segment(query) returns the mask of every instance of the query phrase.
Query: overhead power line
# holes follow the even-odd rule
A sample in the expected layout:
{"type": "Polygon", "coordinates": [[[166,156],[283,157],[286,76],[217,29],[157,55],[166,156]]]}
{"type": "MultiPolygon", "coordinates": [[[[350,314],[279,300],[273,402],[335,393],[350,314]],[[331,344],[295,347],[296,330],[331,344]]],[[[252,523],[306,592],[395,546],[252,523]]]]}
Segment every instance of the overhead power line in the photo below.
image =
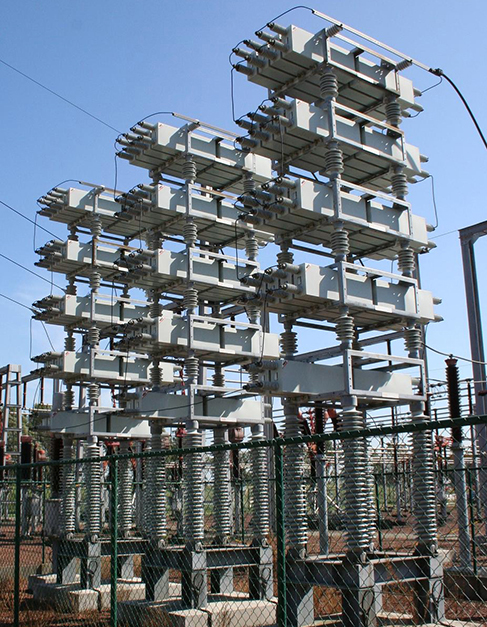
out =
{"type": "Polygon", "coordinates": [[[47,233],[51,235],[57,239],[60,237],[58,236],[41,225],[10,205],[1,200],[0,199],[0,204],[4,206],[13,212],[22,217],[26,220],[33,224],[36,228],[41,229],[47,233]]]}
{"type": "Polygon", "coordinates": [[[4,65],[33,83],[70,105],[101,124],[117,133],[123,132],[114,127],[97,116],[89,112],[89,111],[63,96],[20,70],[12,65],[1,59],[0,62],[4,65]]]}
{"type": "Polygon", "coordinates": [[[40,279],[48,283],[49,285],[57,287],[59,289],[64,292],[64,288],[61,287],[56,284],[48,279],[34,272],[25,266],[5,255],[1,253],[0,252],[0,256],[13,264],[21,268],[40,279]]]}

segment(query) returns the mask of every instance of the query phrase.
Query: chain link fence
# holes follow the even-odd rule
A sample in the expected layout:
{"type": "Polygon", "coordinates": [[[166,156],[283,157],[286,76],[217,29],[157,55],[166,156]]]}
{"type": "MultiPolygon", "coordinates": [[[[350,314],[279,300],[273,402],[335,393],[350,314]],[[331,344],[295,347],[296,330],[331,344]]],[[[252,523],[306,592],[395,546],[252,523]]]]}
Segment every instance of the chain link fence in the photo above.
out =
{"type": "Polygon", "coordinates": [[[352,431],[268,441],[263,439],[183,448],[162,431],[159,446],[140,452],[125,442],[117,454],[3,468],[0,487],[0,625],[89,625],[241,627],[272,625],[299,627],[311,624],[356,626],[437,624],[459,626],[487,625],[487,553],[483,472],[466,448],[461,455],[440,445],[447,428],[486,423],[485,419],[472,416],[466,419],[352,431]],[[427,450],[430,441],[432,456],[422,455],[418,444],[427,450]]]}

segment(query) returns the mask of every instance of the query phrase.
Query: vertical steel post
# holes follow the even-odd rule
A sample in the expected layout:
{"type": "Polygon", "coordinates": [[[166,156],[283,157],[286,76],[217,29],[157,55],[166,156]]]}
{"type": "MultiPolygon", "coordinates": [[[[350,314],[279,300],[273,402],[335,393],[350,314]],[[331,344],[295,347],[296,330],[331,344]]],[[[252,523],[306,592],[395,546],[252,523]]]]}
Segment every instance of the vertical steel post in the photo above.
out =
{"type": "MultiPolygon", "coordinates": [[[[485,388],[486,375],[485,354],[482,330],[481,309],[477,277],[474,248],[474,244],[477,239],[487,233],[487,222],[479,224],[460,230],[460,236],[467,309],[475,394],[475,410],[478,415],[485,415],[487,411],[487,397],[479,393],[485,388]]],[[[484,510],[485,523],[487,527],[487,425],[476,425],[476,437],[480,462],[479,482],[481,503],[484,510]]]]}
{"type": "Polygon", "coordinates": [[[118,459],[113,455],[110,459],[111,492],[110,505],[110,627],[117,627],[118,614],[117,599],[117,585],[118,563],[118,459]]]}
{"type": "Polygon", "coordinates": [[[277,576],[278,598],[278,627],[286,627],[287,623],[287,606],[286,559],[285,515],[284,500],[285,500],[284,487],[284,477],[283,454],[282,446],[278,443],[274,443],[274,464],[275,474],[276,516],[277,554],[277,576]]]}
{"type": "Polygon", "coordinates": [[[13,620],[14,627],[19,627],[20,594],[20,555],[21,533],[21,480],[22,476],[21,467],[18,463],[16,467],[15,517],[15,535],[14,558],[14,622],[13,620]]]}

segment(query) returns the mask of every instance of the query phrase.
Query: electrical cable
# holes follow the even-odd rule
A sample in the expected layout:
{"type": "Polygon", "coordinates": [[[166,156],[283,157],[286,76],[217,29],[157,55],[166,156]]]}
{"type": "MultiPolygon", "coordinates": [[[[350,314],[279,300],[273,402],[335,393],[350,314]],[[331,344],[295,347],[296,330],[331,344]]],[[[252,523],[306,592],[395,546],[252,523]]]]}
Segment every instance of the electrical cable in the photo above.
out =
{"type": "Polygon", "coordinates": [[[91,113],[85,109],[74,103],[48,87],[5,61],[0,58],[0,62],[4,65],[48,92],[72,106],[85,114],[95,120],[114,131],[121,134],[121,131],[112,126],[100,118],[91,113]]]}
{"type": "Polygon", "coordinates": [[[30,273],[31,274],[50,284],[51,286],[53,285],[59,289],[64,292],[66,290],[53,282],[38,274],[7,256],[1,253],[0,252],[0,257],[1,257],[5,259],[30,273]]]}
{"type": "Polygon", "coordinates": [[[434,230],[438,229],[439,222],[437,206],[436,197],[434,178],[433,174],[429,174],[425,178],[415,181],[416,184],[421,183],[429,179],[431,180],[431,185],[432,201],[434,210],[435,220],[434,230]]]}
{"type": "Polygon", "coordinates": [[[4,297],[3,298],[12,302],[32,312],[36,313],[36,310],[22,303],[21,302],[2,293],[0,293],[0,297],[4,297]]]}
{"type": "Polygon", "coordinates": [[[461,100],[465,107],[483,143],[485,148],[487,149],[487,141],[476,118],[471,109],[466,99],[459,88],[457,86],[452,79],[439,68],[436,69],[430,68],[430,72],[435,75],[440,77],[444,77],[448,81],[455,91],[461,100]]]}
{"type": "Polygon", "coordinates": [[[26,220],[33,224],[36,229],[36,227],[40,229],[41,229],[51,235],[57,239],[61,238],[44,227],[40,225],[36,224],[36,222],[21,212],[10,205],[1,200],[0,199],[0,204],[1,204],[13,212],[22,217],[26,220]]]}
{"type": "Polygon", "coordinates": [[[453,358],[467,362],[479,364],[483,365],[487,365],[487,362],[483,361],[475,360],[468,358],[441,351],[430,346],[423,342],[423,344],[427,349],[440,355],[445,356],[449,358],[453,358]]]}

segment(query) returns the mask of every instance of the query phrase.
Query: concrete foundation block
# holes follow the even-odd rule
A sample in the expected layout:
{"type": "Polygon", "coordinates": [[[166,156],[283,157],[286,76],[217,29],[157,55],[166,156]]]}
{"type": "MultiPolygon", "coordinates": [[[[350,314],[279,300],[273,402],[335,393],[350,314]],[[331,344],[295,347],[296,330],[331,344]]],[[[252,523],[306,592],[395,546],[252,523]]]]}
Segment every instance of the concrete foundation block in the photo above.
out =
{"type": "Polygon", "coordinates": [[[209,616],[211,627],[253,627],[265,625],[274,625],[276,622],[276,604],[268,601],[230,598],[228,600],[222,601],[210,602],[204,610],[209,616]]]}
{"type": "Polygon", "coordinates": [[[118,622],[120,627],[132,627],[143,623],[149,625],[159,625],[169,627],[209,627],[208,618],[208,614],[200,610],[183,608],[180,601],[167,601],[163,602],[143,601],[129,601],[118,604],[118,622]]]}
{"type": "Polygon", "coordinates": [[[89,611],[100,610],[99,603],[100,596],[98,591],[87,589],[80,589],[78,590],[73,590],[69,592],[68,596],[71,607],[71,611],[77,614],[89,611]]]}
{"type": "MultiPolygon", "coordinates": [[[[145,600],[146,589],[145,584],[139,581],[133,581],[117,582],[117,598],[118,602],[133,601],[138,601],[145,600]]],[[[110,584],[102,584],[98,590],[100,598],[100,609],[103,610],[110,609],[111,605],[111,588],[110,584]]]]}

